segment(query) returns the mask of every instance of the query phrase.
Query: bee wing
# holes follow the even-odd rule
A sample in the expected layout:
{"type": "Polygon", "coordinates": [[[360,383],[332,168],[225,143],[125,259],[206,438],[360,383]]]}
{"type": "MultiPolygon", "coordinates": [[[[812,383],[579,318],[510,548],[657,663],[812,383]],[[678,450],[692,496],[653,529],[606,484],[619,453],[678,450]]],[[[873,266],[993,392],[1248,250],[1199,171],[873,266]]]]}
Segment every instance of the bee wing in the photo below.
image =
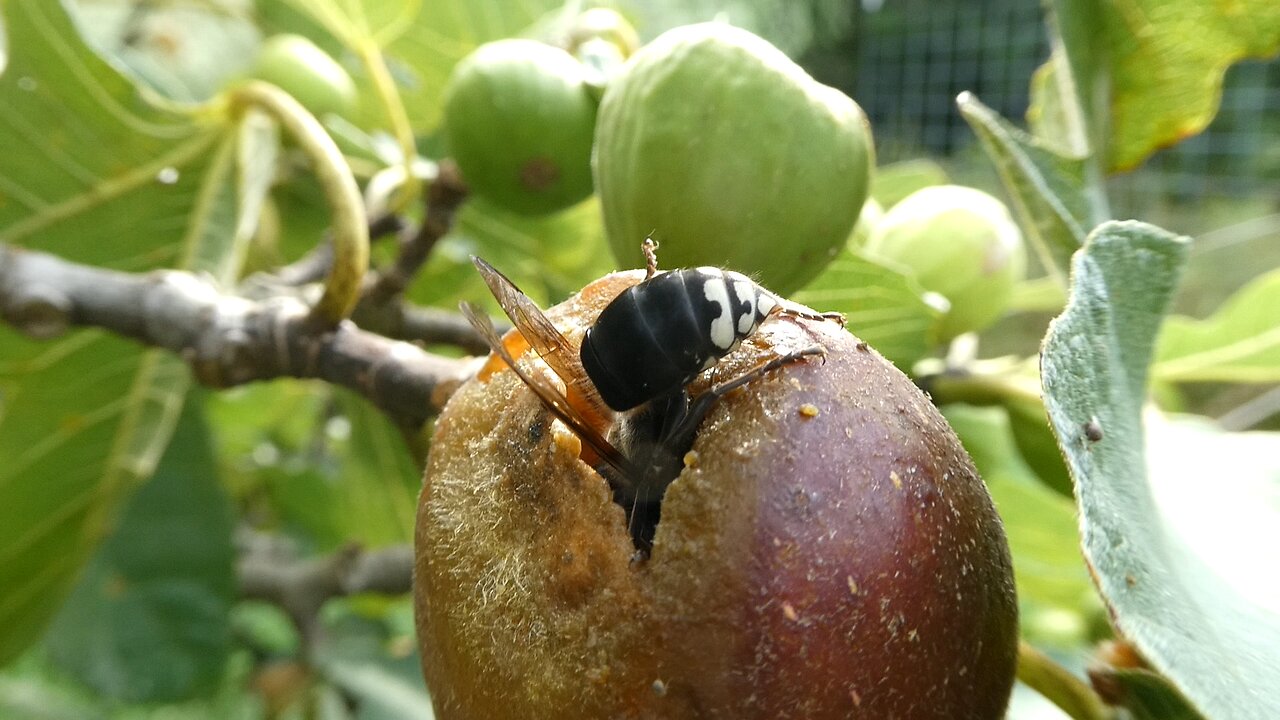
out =
{"type": "Polygon", "coordinates": [[[583,417],[559,389],[546,381],[521,369],[506,348],[487,314],[479,308],[464,301],[460,306],[464,315],[491,348],[541,400],[545,407],[564,423],[596,452],[598,456],[611,466],[629,486],[636,475],[629,460],[583,417]]]}
{"type": "Polygon", "coordinates": [[[582,387],[578,379],[584,376],[574,345],[554,326],[537,305],[503,274],[481,258],[472,256],[472,261],[494,296],[513,323],[543,360],[568,384],[572,384],[587,397],[593,394],[593,389],[582,387]]]}

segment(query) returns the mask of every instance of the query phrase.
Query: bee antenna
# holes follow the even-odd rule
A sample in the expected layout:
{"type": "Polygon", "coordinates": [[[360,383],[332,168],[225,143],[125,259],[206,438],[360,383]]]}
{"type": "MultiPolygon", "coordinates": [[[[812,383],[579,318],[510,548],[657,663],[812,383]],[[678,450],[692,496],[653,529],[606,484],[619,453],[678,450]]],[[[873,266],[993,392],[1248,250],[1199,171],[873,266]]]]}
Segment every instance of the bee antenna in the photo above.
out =
{"type": "Polygon", "coordinates": [[[657,259],[656,254],[659,244],[650,234],[642,243],[642,249],[646,262],[646,280],[651,279],[657,272],[657,259]]]}

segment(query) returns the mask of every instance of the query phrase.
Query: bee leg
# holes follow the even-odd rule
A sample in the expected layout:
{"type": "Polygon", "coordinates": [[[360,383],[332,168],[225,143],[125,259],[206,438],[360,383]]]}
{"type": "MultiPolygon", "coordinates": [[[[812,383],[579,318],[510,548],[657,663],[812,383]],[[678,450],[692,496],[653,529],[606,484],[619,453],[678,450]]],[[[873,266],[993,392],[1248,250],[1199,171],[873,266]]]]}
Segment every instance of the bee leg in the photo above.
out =
{"type": "Polygon", "coordinates": [[[673,447],[691,445],[694,434],[704,418],[718,400],[733,390],[755,381],[784,366],[802,360],[807,357],[825,357],[827,349],[819,344],[814,344],[805,348],[775,357],[727,381],[715,384],[692,401],[674,423],[670,423],[664,430],[664,444],[673,447]]]}
{"type": "Polygon", "coordinates": [[[632,485],[615,488],[615,497],[628,511],[628,526],[636,547],[647,551],[652,544],[654,528],[660,516],[660,500],[667,485],[679,474],[698,428],[716,402],[726,394],[786,365],[811,357],[825,357],[827,351],[822,345],[814,344],[800,350],[777,356],[727,381],[716,384],[691,401],[688,393],[683,389],[654,400],[651,405],[632,419],[639,424],[651,422],[641,434],[657,441],[632,448],[632,461],[639,469],[639,481],[632,485]]]}
{"type": "Polygon", "coordinates": [[[846,319],[843,313],[837,312],[815,312],[796,304],[784,300],[780,300],[776,312],[794,317],[818,321],[832,321],[838,323],[841,327],[845,327],[846,319]]]}
{"type": "Polygon", "coordinates": [[[656,251],[658,247],[658,242],[651,237],[646,237],[642,244],[642,251],[646,260],[646,281],[655,276],[657,272],[657,262],[656,251]]]}

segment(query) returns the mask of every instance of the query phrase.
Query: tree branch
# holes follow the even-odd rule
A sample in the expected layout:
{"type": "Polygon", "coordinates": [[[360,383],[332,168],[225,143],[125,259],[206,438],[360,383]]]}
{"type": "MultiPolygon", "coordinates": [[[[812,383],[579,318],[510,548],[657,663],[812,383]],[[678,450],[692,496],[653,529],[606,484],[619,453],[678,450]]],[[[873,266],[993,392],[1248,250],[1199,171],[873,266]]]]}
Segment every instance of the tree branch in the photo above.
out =
{"type": "Polygon", "coordinates": [[[291,549],[270,536],[249,532],[239,537],[241,555],[236,570],[242,597],[273,603],[286,612],[299,632],[305,648],[313,647],[321,632],[320,611],[328,600],[360,593],[403,594],[412,590],[413,551],[409,545],[397,545],[368,551],[355,544],[348,544],[330,555],[299,560],[291,549]]]}
{"type": "Polygon", "coordinates": [[[60,335],[73,325],[99,327],[148,345],[172,350],[189,363],[199,383],[220,388],[280,377],[315,378],[347,387],[366,397],[404,428],[416,428],[441,409],[456,387],[475,370],[474,360],[446,358],[430,354],[413,345],[368,332],[347,321],[332,329],[319,328],[308,319],[309,309],[299,298],[279,297],[258,302],[220,292],[208,279],[181,271],[164,270],[143,274],[131,274],[73,263],[45,253],[0,244],[0,317],[33,337],[45,339],[60,335]]]}

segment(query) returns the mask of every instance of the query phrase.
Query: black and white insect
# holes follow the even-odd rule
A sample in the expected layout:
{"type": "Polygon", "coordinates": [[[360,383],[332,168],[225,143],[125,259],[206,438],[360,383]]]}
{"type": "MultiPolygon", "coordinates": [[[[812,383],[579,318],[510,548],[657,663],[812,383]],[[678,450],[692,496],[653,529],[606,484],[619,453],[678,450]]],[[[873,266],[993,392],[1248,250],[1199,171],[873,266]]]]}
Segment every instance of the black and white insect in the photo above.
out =
{"type": "Polygon", "coordinates": [[[505,347],[488,317],[476,307],[464,302],[461,309],[491,347],[541,399],[546,407],[582,439],[599,459],[596,469],[610,482],[619,503],[631,510],[633,533],[645,523],[636,521],[637,514],[656,513],[656,505],[667,485],[679,474],[698,427],[720,397],[785,365],[827,352],[818,344],[777,356],[727,381],[718,382],[692,399],[686,387],[701,373],[715,365],[772,316],[780,314],[809,319],[843,321],[839,313],[816,313],[779,297],[740,273],[712,267],[657,272],[653,241],[646,241],[647,279],[624,290],[604,308],[576,348],[516,285],[485,261],[473,257],[475,266],[520,333],[565,385],[564,390],[521,368],[505,347]]]}

